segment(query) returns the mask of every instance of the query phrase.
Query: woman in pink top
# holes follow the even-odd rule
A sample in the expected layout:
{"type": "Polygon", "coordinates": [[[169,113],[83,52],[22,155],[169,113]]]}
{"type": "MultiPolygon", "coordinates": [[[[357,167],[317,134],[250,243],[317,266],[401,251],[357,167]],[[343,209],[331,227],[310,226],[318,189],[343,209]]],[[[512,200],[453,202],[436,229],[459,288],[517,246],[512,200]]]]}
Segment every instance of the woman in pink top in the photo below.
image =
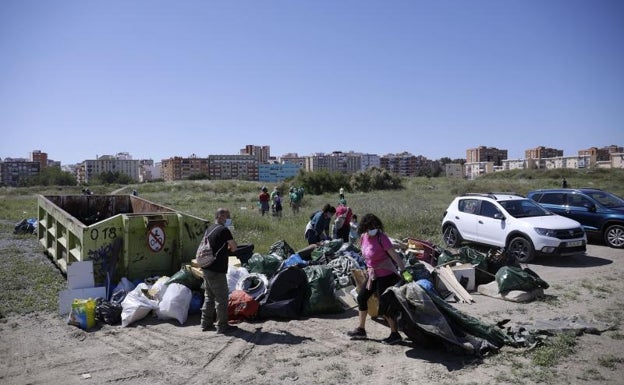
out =
{"type": "MultiPolygon", "coordinates": [[[[359,223],[358,231],[360,235],[361,251],[366,262],[368,274],[368,280],[358,293],[357,299],[358,307],[359,324],[357,328],[347,333],[352,339],[366,339],[365,324],[368,310],[367,301],[376,292],[379,298],[387,288],[396,285],[400,280],[400,274],[405,268],[402,258],[393,248],[390,239],[383,231],[383,225],[380,219],[373,214],[366,214],[359,223]]],[[[390,336],[381,342],[388,344],[394,344],[403,339],[398,332],[396,321],[392,317],[384,316],[391,330],[390,336]]]]}

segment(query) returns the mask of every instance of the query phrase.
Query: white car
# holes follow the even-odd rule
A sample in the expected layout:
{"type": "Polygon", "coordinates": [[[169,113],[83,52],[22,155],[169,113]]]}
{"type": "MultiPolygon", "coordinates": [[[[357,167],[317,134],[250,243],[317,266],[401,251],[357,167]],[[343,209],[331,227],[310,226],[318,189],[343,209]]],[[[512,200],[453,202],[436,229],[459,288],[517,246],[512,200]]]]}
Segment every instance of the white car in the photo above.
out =
{"type": "Polygon", "coordinates": [[[468,194],[455,198],[445,212],[442,224],[443,239],[449,247],[457,247],[464,241],[477,243],[506,249],[518,262],[527,263],[537,255],[557,255],[566,256],[585,253],[587,240],[586,235],[580,223],[574,220],[551,213],[530,199],[511,193],[488,193],[486,194],[468,194]]]}

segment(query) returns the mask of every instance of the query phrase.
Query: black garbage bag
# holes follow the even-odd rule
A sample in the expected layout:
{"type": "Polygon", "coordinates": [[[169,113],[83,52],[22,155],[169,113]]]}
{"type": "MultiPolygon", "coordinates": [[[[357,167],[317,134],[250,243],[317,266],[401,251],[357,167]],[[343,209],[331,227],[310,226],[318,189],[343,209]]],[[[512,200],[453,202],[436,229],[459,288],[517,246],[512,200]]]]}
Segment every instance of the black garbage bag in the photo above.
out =
{"type": "Polygon", "coordinates": [[[499,293],[504,293],[512,290],[531,291],[540,288],[545,289],[549,288],[549,284],[543,280],[534,272],[528,268],[523,269],[519,267],[511,266],[502,266],[497,272],[495,276],[496,281],[499,287],[499,293]]]}
{"type": "Polygon", "coordinates": [[[100,297],[96,299],[95,315],[95,319],[110,325],[113,325],[121,323],[122,306],[120,302],[108,301],[100,297]]]}
{"type": "Polygon", "coordinates": [[[14,230],[14,234],[33,234],[36,230],[37,219],[35,218],[28,218],[22,220],[15,225],[14,230]]]}

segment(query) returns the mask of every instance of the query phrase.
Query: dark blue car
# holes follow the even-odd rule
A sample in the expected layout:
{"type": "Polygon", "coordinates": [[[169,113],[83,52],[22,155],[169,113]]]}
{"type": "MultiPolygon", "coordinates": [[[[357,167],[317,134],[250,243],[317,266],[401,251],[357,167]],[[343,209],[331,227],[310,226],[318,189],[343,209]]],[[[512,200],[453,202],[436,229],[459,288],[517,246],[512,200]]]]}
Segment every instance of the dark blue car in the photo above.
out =
{"type": "Polygon", "coordinates": [[[581,223],[588,234],[599,234],[608,246],[615,248],[624,248],[624,199],[607,191],[589,188],[579,188],[577,189],[545,189],[532,191],[528,193],[527,197],[537,202],[551,212],[571,218],[581,223]]]}

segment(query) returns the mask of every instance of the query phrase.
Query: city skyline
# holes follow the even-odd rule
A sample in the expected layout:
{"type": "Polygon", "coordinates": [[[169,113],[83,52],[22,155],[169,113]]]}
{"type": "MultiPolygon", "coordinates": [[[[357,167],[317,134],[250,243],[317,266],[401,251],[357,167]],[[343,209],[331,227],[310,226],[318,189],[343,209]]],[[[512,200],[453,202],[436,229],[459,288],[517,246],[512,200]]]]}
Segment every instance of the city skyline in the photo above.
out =
{"type": "MultiPolygon", "coordinates": [[[[98,154],[97,157],[83,159],[73,163],[64,163],[52,156],[43,149],[34,149],[28,153],[39,152],[45,154],[49,161],[61,162],[61,165],[77,165],[89,160],[96,160],[103,157],[111,156],[115,158],[120,157],[135,160],[151,160],[155,163],[175,158],[189,158],[193,156],[200,158],[207,158],[211,156],[230,155],[240,155],[241,148],[236,154],[209,154],[201,155],[192,153],[188,155],[173,155],[169,157],[160,159],[156,159],[152,157],[140,158],[126,151],[116,151],[104,154],[98,154]]],[[[417,154],[406,151],[384,154],[366,153],[350,150],[335,150],[331,152],[315,152],[308,154],[296,154],[298,158],[303,158],[321,154],[328,155],[335,153],[349,154],[376,155],[380,157],[396,155],[407,153],[413,156],[423,156],[429,160],[433,161],[437,161],[443,158],[450,158],[451,160],[462,159],[467,162],[466,151],[471,150],[475,150],[480,147],[487,149],[494,149],[498,151],[509,151],[505,148],[496,148],[492,146],[475,146],[477,147],[467,148],[464,152],[463,156],[457,157],[443,156],[439,158],[430,158],[422,154],[417,154]]],[[[577,152],[594,148],[601,150],[605,150],[610,146],[623,147],[617,144],[612,144],[608,146],[588,146],[578,150],[573,154],[568,154],[564,153],[562,157],[573,157],[579,155],[577,152]]],[[[522,156],[518,157],[507,157],[506,160],[517,160],[526,159],[524,152],[530,150],[535,150],[540,147],[549,150],[562,150],[557,148],[549,148],[541,145],[525,149],[522,156]]],[[[0,155],[0,161],[7,159],[23,159],[28,160],[30,156],[8,156],[4,157],[0,155]]],[[[278,160],[285,156],[295,154],[291,152],[278,155],[270,153],[271,158],[278,160]]],[[[251,143],[246,146],[256,146],[251,143]]],[[[264,145],[269,147],[271,145],[264,145]]]]}
{"type": "Polygon", "coordinates": [[[94,3],[67,0],[51,3],[10,0],[0,2],[0,139],[0,157],[20,158],[39,148],[52,158],[66,165],[120,152],[157,161],[175,156],[235,154],[246,144],[270,145],[274,157],[293,152],[305,157],[318,152],[351,151],[381,155],[406,152],[432,159],[465,157],[465,149],[483,146],[507,149],[510,160],[524,157],[524,150],[540,146],[561,149],[567,157],[582,149],[624,144],[624,2],[613,0],[594,2],[571,0],[504,2],[492,0],[430,2],[426,1],[351,1],[285,2],[279,1],[222,3],[191,0],[180,3],[141,0],[94,3]]]}

